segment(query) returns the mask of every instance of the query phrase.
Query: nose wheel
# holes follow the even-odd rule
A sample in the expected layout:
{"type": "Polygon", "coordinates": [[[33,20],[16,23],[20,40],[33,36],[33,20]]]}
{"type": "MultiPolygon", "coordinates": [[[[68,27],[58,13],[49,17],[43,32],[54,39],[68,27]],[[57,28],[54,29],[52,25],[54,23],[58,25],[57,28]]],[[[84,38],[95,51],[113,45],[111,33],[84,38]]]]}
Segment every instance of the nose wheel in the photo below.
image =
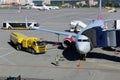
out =
{"type": "Polygon", "coordinates": [[[81,54],[82,58],[82,60],[86,61],[86,54],[81,54]]]}

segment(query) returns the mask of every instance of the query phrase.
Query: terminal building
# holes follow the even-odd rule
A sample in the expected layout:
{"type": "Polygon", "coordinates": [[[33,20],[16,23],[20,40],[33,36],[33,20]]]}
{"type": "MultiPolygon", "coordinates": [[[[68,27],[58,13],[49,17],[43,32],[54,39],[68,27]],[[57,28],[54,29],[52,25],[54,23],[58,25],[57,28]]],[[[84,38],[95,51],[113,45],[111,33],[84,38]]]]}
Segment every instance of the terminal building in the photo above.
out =
{"type": "MultiPolygon", "coordinates": [[[[10,4],[8,5],[14,4],[12,3],[24,5],[28,3],[31,3],[35,0],[0,0],[0,4],[10,4]]],[[[50,1],[52,0],[39,0],[45,2],[46,4],[50,4],[50,1]]]]}
{"type": "Polygon", "coordinates": [[[15,4],[19,4],[24,5],[28,3],[29,2],[30,3],[34,1],[32,0],[0,0],[0,4],[9,4],[10,5],[15,4]]]}
{"type": "MultiPolygon", "coordinates": [[[[95,0],[40,0],[38,1],[43,2],[47,4],[51,4],[51,2],[57,2],[55,1],[60,2],[63,4],[64,4],[64,2],[70,3],[77,2],[81,2],[82,4],[86,4],[87,1],[91,7],[91,5],[95,5],[99,3],[95,0]]],[[[18,4],[24,5],[28,3],[31,3],[35,1],[36,0],[0,0],[0,4],[7,4],[11,5],[13,4],[20,5],[18,4]]]]}

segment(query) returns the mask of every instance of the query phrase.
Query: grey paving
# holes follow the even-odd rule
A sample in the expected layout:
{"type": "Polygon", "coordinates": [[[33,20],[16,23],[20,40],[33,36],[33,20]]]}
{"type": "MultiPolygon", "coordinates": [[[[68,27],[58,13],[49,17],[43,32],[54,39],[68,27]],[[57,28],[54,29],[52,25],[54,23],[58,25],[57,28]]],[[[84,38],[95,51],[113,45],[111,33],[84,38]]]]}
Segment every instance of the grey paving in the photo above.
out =
{"type": "MultiPolygon", "coordinates": [[[[28,36],[33,36],[37,37],[42,38],[45,40],[52,41],[57,41],[57,35],[49,33],[39,31],[31,30],[2,30],[1,28],[0,33],[0,76],[4,77],[9,76],[16,76],[20,75],[24,78],[34,78],[47,80],[119,80],[120,78],[119,73],[120,75],[120,63],[119,65],[120,59],[120,55],[115,55],[113,51],[107,51],[100,48],[93,49],[91,53],[88,54],[86,62],[80,60],[74,56],[75,51],[68,51],[61,49],[58,48],[58,46],[50,45],[49,43],[47,53],[43,54],[40,54],[36,55],[28,53],[24,51],[16,51],[9,43],[9,37],[10,33],[14,31],[23,33],[24,34],[28,36]],[[63,56],[64,61],[60,61],[60,62],[59,66],[54,66],[56,65],[50,64],[55,62],[54,60],[56,56],[57,55],[63,56]],[[80,63],[80,67],[76,66],[80,63]]],[[[36,21],[40,23],[40,27],[54,30],[63,31],[68,30],[69,28],[69,24],[71,20],[79,19],[84,17],[89,18],[95,19],[97,18],[97,14],[98,12],[96,8],[81,8],[79,9],[64,9],[47,11],[29,10],[24,10],[23,9],[21,13],[18,13],[18,10],[9,10],[11,9],[4,10],[0,10],[0,27],[2,27],[2,23],[5,21],[18,21],[25,20],[26,16],[29,20],[33,20],[36,21]]],[[[108,18],[120,18],[119,11],[119,9],[117,13],[108,13],[104,8],[103,11],[103,19],[108,18]]],[[[62,41],[63,40],[65,36],[60,36],[60,41],[62,41]]]]}

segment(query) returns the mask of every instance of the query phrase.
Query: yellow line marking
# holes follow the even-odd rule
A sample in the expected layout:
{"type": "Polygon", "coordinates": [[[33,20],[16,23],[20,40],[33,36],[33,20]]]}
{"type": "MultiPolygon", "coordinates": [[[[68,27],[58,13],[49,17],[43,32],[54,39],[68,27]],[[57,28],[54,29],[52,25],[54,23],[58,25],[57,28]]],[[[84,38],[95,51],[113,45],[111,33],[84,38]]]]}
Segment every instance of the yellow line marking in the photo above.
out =
{"type": "Polygon", "coordinates": [[[86,62],[87,61],[79,61],[78,66],[77,64],[78,69],[81,69],[82,67],[86,62]]]}

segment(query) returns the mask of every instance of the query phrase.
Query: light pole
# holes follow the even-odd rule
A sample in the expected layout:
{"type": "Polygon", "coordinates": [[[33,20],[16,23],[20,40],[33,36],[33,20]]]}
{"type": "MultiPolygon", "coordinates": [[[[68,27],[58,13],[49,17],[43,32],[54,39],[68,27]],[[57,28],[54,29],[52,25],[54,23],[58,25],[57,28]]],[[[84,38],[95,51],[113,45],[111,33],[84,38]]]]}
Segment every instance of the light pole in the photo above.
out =
{"type": "Polygon", "coordinates": [[[62,5],[64,5],[64,0],[62,0],[62,5]]]}
{"type": "Polygon", "coordinates": [[[19,1],[19,8],[18,12],[20,13],[21,11],[21,7],[20,0],[19,1]]]}

